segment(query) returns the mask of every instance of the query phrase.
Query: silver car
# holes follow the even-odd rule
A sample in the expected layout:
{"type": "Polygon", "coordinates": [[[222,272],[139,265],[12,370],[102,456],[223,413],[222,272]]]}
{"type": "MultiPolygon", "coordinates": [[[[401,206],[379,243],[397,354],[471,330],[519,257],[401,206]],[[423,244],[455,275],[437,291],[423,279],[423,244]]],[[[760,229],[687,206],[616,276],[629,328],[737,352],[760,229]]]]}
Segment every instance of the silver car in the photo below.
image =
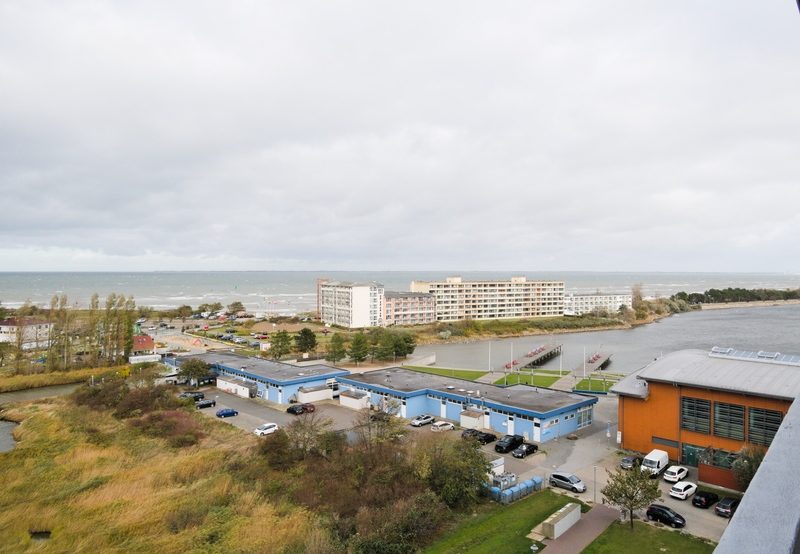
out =
{"type": "Polygon", "coordinates": [[[586,491],[586,486],[581,479],[574,475],[569,473],[559,472],[555,472],[550,475],[549,483],[551,487],[560,487],[578,493],[586,491]]]}

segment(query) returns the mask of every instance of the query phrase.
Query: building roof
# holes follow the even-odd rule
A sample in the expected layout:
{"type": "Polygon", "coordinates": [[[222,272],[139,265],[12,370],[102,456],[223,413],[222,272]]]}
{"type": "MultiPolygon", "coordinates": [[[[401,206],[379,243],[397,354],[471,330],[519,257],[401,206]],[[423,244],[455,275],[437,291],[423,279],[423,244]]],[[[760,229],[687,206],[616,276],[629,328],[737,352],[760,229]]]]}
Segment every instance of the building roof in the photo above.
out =
{"type": "Polygon", "coordinates": [[[151,336],[147,335],[135,335],[132,337],[133,341],[133,350],[136,351],[145,349],[149,350],[154,348],[154,340],[151,336]]]}
{"type": "Polygon", "coordinates": [[[211,365],[216,365],[253,378],[261,378],[280,383],[303,382],[349,374],[349,371],[322,364],[306,365],[302,366],[268,360],[261,358],[244,356],[230,352],[212,351],[202,354],[197,354],[179,357],[180,360],[192,358],[201,360],[211,365]]]}
{"type": "Polygon", "coordinates": [[[38,320],[31,318],[18,318],[12,317],[0,321],[0,326],[19,326],[21,322],[21,326],[42,325],[48,325],[52,323],[44,320],[38,320]]]}
{"type": "Polygon", "coordinates": [[[385,291],[385,298],[414,298],[418,297],[431,298],[435,297],[432,293],[409,292],[385,291]]]}
{"type": "Polygon", "coordinates": [[[358,282],[336,281],[324,281],[320,282],[320,286],[329,286],[352,287],[383,287],[384,285],[380,283],[376,282],[358,282]]]}
{"type": "Polygon", "coordinates": [[[517,385],[505,387],[430,374],[399,367],[395,367],[346,376],[343,380],[375,386],[403,393],[423,393],[427,390],[436,391],[452,396],[468,398],[472,403],[481,401],[487,404],[495,403],[514,407],[541,414],[573,408],[578,404],[593,404],[597,402],[596,398],[583,395],[524,385],[517,385]]]}
{"type": "Polygon", "coordinates": [[[782,361],[778,358],[766,358],[756,353],[715,348],[712,352],[697,350],[681,350],[662,357],[628,376],[612,387],[610,391],[618,394],[643,398],[647,398],[647,384],[643,381],[658,382],[774,398],[792,400],[800,394],[800,361],[794,363],[791,357],[787,357],[782,361]]]}

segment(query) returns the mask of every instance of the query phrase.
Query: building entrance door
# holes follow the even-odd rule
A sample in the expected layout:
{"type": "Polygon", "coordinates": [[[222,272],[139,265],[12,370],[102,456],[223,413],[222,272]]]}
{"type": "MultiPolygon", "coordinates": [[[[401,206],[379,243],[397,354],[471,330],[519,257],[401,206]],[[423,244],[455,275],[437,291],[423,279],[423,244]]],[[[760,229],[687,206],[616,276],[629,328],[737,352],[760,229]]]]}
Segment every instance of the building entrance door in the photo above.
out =
{"type": "Polygon", "coordinates": [[[514,434],[515,425],[514,427],[514,418],[509,416],[507,420],[507,432],[510,436],[514,434]]]}

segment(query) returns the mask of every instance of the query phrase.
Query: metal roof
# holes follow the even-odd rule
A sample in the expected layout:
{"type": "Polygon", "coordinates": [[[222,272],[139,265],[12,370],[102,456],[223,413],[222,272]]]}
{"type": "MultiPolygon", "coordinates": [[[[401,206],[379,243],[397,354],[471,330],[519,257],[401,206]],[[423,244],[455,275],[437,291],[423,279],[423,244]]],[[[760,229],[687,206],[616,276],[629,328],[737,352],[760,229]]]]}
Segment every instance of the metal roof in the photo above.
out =
{"type": "Polygon", "coordinates": [[[647,396],[647,386],[640,381],[660,382],[760,396],[792,400],[800,394],[800,360],[795,361],[798,356],[779,355],[766,357],[764,352],[749,352],[715,348],[712,352],[697,350],[683,350],[668,354],[626,377],[610,390],[615,393],[643,398],[647,396]]]}
{"type": "Polygon", "coordinates": [[[400,393],[424,394],[428,391],[435,391],[449,396],[476,402],[492,403],[515,407],[539,414],[543,414],[567,408],[572,408],[580,404],[593,404],[597,402],[597,398],[539,387],[520,385],[505,387],[420,372],[398,367],[347,375],[342,381],[374,386],[400,393]]]}
{"type": "Polygon", "coordinates": [[[202,354],[197,354],[179,357],[180,360],[192,358],[201,360],[211,365],[217,365],[243,373],[277,382],[299,382],[315,380],[325,377],[329,378],[348,374],[349,371],[322,364],[318,364],[302,366],[273,361],[261,358],[244,356],[230,352],[212,351],[202,354]]]}
{"type": "Polygon", "coordinates": [[[714,552],[720,554],[748,552],[792,553],[800,550],[800,511],[794,508],[800,504],[800,474],[797,470],[797,453],[800,448],[800,402],[794,402],[788,411],[741,503],[724,532],[714,552]]]}

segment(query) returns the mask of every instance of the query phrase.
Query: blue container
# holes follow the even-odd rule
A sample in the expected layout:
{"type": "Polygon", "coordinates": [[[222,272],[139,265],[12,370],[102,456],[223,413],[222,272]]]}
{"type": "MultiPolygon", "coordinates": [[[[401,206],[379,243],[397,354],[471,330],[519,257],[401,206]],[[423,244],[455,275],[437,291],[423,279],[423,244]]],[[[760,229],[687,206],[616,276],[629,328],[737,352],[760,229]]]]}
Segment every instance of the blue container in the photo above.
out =
{"type": "Polygon", "coordinates": [[[512,491],[512,495],[514,500],[518,500],[524,496],[524,489],[525,488],[520,485],[516,485],[511,489],[512,491]]]}
{"type": "Polygon", "coordinates": [[[542,490],[543,480],[541,477],[535,476],[530,480],[533,482],[534,486],[534,491],[538,491],[542,490]]]}
{"type": "Polygon", "coordinates": [[[512,493],[510,489],[507,489],[500,492],[500,502],[503,504],[508,504],[512,502],[512,493]]]}
{"type": "Polygon", "coordinates": [[[530,494],[535,491],[534,490],[534,483],[533,481],[529,479],[530,480],[525,480],[523,483],[524,488],[525,486],[526,495],[530,494]]]}
{"type": "Polygon", "coordinates": [[[489,488],[489,494],[493,501],[499,501],[500,499],[500,492],[501,492],[500,488],[496,486],[493,486],[489,488]]]}

